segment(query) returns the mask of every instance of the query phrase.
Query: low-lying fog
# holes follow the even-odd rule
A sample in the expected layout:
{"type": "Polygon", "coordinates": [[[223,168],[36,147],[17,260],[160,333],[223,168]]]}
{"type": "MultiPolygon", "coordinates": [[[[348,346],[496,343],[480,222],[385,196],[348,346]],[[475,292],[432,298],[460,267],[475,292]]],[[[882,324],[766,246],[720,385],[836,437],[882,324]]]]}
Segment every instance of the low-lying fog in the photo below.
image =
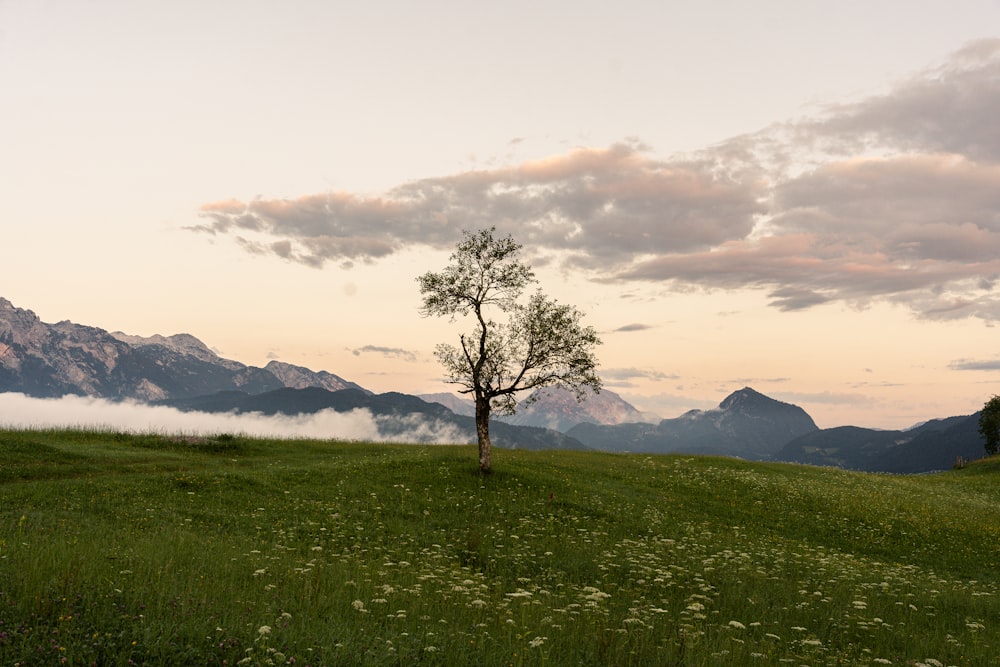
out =
{"type": "Polygon", "coordinates": [[[216,413],[182,412],[174,408],[149,405],[132,401],[115,402],[91,397],[67,396],[56,399],[33,398],[17,393],[0,393],[0,427],[23,429],[66,428],[164,434],[211,435],[228,434],[267,437],[331,439],[357,441],[447,444],[470,442],[469,438],[451,424],[425,421],[419,414],[406,417],[376,417],[366,409],[358,409],[348,412],[325,410],[314,414],[265,416],[259,413],[216,413]]]}

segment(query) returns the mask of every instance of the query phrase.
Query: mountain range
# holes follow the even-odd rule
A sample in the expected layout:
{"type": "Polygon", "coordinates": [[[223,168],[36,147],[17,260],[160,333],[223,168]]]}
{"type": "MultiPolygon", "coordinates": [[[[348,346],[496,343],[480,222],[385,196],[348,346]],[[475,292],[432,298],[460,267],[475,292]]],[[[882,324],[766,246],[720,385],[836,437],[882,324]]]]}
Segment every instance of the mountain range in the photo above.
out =
{"type": "Polygon", "coordinates": [[[656,424],[635,423],[622,425],[602,425],[582,422],[566,432],[590,447],[610,451],[626,451],[648,453],[678,452],[733,456],[756,460],[768,460],[784,445],[798,437],[819,430],[812,418],[800,407],[775,400],[746,387],[730,394],[715,410],[692,410],[676,418],[663,420],[656,424]]]}
{"type": "MultiPolygon", "coordinates": [[[[459,441],[475,441],[471,403],[452,394],[430,394],[417,397],[395,392],[377,394],[334,374],[271,360],[263,369],[223,358],[190,334],[142,337],[64,321],[49,325],[0,296],[0,392],[15,392],[41,398],[77,395],[167,405],[183,411],[276,414],[295,414],[366,409],[374,416],[382,433],[412,433],[414,420],[449,428],[459,441]]],[[[614,392],[605,390],[579,404],[571,392],[551,388],[540,391],[516,414],[491,423],[496,446],[541,449],[595,449],[616,452],[709,454],[830,466],[878,472],[913,473],[948,468],[958,460],[982,457],[984,444],[978,432],[978,414],[932,420],[908,431],[884,431],[848,426],[821,430],[802,408],[767,397],[747,386],[730,394],[713,410],[692,410],[676,418],[659,420],[641,413],[614,392]]]]}
{"type": "Polygon", "coordinates": [[[980,458],[984,455],[984,441],[978,429],[979,413],[971,415],[932,420],[910,430],[877,430],[846,426],[816,431],[790,441],[773,455],[774,460],[868,471],[902,474],[924,472],[947,469],[963,462],[980,458]]]}
{"type": "Polygon", "coordinates": [[[222,358],[194,336],[182,334],[144,338],[63,321],[53,324],[45,324],[31,311],[18,308],[0,296],[0,392],[17,392],[36,397],[56,397],[69,394],[91,396],[115,400],[128,399],[146,401],[197,396],[227,390],[260,393],[286,387],[320,387],[333,391],[361,387],[327,372],[318,372],[273,360],[262,369],[222,358]]]}
{"type": "MultiPolygon", "coordinates": [[[[16,392],[39,398],[79,395],[116,400],[130,399],[189,411],[276,414],[307,414],[329,409],[341,412],[364,408],[371,412],[383,435],[421,432],[413,428],[415,419],[437,426],[451,426],[457,438],[470,443],[476,439],[474,420],[412,396],[394,392],[378,395],[336,375],[272,360],[263,369],[220,357],[198,338],[188,334],[142,337],[62,321],[54,324],[43,323],[32,311],[21,309],[0,296],[0,392],[16,392]]],[[[498,447],[541,449],[583,449],[584,445],[560,432],[535,427],[496,423],[490,428],[498,447]]]]}

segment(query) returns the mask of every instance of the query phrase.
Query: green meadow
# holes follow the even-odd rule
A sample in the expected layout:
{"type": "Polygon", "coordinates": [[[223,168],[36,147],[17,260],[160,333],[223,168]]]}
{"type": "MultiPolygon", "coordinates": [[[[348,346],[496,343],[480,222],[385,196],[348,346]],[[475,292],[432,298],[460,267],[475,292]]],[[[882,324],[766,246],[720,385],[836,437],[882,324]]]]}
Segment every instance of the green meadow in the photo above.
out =
{"type": "Polygon", "coordinates": [[[496,450],[494,475],[480,477],[473,446],[410,446],[232,437],[201,438],[72,431],[0,431],[0,665],[996,665],[1000,649],[1000,464],[992,459],[931,476],[882,476],[782,464],[760,464],[722,458],[496,450]]]}

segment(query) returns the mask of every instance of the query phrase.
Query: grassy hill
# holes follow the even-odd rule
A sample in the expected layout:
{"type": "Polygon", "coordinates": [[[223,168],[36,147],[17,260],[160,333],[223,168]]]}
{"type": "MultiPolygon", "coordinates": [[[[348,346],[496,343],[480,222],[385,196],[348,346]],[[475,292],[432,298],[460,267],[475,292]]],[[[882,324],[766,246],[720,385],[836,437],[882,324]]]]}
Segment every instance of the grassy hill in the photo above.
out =
{"type": "Polygon", "coordinates": [[[406,446],[72,432],[0,432],[0,664],[41,665],[238,665],[547,665],[989,665],[1000,655],[1000,466],[993,460],[938,475],[902,477],[704,457],[620,455],[565,451],[497,451],[496,474],[480,478],[471,447],[406,446]]]}

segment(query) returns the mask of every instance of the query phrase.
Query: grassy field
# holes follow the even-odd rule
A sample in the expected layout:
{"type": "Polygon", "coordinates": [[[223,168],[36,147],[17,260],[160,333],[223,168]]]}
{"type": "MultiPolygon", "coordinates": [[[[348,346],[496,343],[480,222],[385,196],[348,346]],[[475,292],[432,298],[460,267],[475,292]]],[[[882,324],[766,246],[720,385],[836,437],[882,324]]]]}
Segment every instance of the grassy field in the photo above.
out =
{"type": "Polygon", "coordinates": [[[992,460],[938,475],[899,477],[713,458],[565,452],[496,451],[496,474],[480,478],[471,447],[395,446],[221,436],[206,439],[68,431],[0,432],[0,665],[745,665],[997,665],[1000,647],[1000,465],[992,460]]]}

